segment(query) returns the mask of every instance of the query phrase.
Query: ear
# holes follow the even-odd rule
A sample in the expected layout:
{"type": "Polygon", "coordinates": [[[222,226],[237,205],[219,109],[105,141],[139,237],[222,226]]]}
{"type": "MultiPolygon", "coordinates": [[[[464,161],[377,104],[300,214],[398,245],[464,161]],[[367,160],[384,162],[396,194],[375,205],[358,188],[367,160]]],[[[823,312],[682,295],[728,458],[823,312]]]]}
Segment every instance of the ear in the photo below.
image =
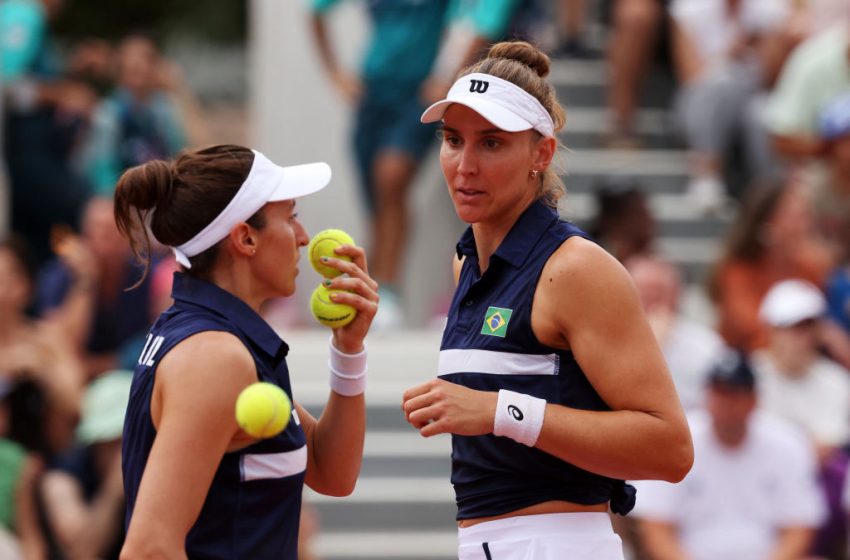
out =
{"type": "Polygon", "coordinates": [[[542,171],[548,168],[557,151],[558,143],[554,137],[542,137],[534,144],[533,153],[534,158],[532,168],[542,171]]]}
{"type": "Polygon", "coordinates": [[[249,257],[256,253],[257,245],[256,231],[246,223],[242,222],[232,227],[229,236],[231,245],[235,254],[241,255],[249,257]]]}

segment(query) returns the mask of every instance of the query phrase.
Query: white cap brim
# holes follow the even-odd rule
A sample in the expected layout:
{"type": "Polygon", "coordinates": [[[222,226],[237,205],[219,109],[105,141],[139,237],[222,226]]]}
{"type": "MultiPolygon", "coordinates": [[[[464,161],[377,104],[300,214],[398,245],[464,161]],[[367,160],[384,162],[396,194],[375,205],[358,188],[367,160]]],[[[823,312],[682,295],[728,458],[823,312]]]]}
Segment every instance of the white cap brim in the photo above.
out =
{"type": "Polygon", "coordinates": [[[284,167],[278,167],[280,177],[277,185],[268,200],[269,202],[287,200],[305,196],[319,191],[329,184],[332,176],[331,168],[327,163],[318,162],[284,167]]]}
{"type": "Polygon", "coordinates": [[[444,99],[433,104],[425,110],[420,119],[422,123],[430,123],[440,121],[451,104],[459,104],[467,107],[476,112],[499,129],[509,132],[516,132],[533,129],[534,125],[498,104],[490,101],[479,96],[475,97],[469,96],[462,96],[452,99],[444,99]]]}

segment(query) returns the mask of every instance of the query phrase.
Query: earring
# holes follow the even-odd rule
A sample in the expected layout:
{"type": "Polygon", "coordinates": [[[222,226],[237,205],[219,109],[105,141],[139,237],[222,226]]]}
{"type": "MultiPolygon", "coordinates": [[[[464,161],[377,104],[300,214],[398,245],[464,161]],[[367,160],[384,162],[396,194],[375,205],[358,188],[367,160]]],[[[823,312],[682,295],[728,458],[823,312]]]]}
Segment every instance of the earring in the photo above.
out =
{"type": "Polygon", "coordinates": [[[251,250],[253,251],[251,252],[252,256],[256,255],[256,250],[255,248],[251,250]]]}
{"type": "Polygon", "coordinates": [[[531,169],[529,173],[531,179],[536,179],[537,176],[539,172],[539,170],[535,169],[531,169]]]}

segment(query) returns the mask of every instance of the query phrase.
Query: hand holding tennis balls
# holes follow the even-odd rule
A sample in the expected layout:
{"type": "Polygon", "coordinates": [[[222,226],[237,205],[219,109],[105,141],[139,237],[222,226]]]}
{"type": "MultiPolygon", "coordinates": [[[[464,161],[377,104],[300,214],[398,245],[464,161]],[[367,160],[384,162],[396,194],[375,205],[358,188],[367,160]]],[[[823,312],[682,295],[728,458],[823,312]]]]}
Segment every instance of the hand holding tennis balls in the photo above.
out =
{"type": "MultiPolygon", "coordinates": [[[[337,229],[326,229],[315,235],[311,240],[308,246],[308,253],[310,261],[315,270],[325,278],[331,279],[341,275],[342,271],[324,264],[321,258],[335,258],[345,261],[352,262],[351,256],[335,254],[334,249],[343,245],[354,245],[354,240],[344,231],[337,229]]],[[[330,289],[321,283],[311,295],[310,304],[311,311],[318,322],[331,328],[342,327],[353,321],[358,311],[350,305],[334,302],[331,298],[331,294],[342,291],[330,289]]]]}
{"type": "Polygon", "coordinates": [[[235,412],[238,425],[245,432],[253,437],[260,439],[274,437],[285,429],[291,417],[292,405],[288,395],[279,387],[269,382],[258,382],[250,385],[241,391],[236,402],[235,412]]]}
{"type": "Polygon", "coordinates": [[[310,262],[316,271],[322,276],[326,278],[333,278],[342,274],[342,271],[326,265],[321,262],[321,257],[329,257],[351,262],[351,257],[344,255],[339,255],[334,252],[334,249],[343,245],[355,245],[354,240],[345,232],[339,229],[327,229],[318,233],[311,239],[307,250],[310,262]]]}

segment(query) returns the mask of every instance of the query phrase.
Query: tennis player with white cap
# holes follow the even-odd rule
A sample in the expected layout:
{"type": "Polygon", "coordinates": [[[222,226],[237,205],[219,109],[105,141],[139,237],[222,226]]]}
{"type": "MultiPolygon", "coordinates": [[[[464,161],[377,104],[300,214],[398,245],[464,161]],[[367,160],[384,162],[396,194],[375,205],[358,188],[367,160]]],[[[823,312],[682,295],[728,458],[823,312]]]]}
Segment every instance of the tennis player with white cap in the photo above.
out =
{"type": "Polygon", "coordinates": [[[331,258],[327,264],[347,273],[333,280],[332,287],[346,290],[336,300],[356,307],[358,314],[350,324],[333,330],[330,347],[330,397],[318,421],[296,402],[287,428],[275,437],[257,441],[238,429],[233,412],[239,391],[258,380],[274,383],[292,397],[286,358],[288,347],[258,313],[265,300],[294,293],[300,249],[310,241],[295,212],[296,199],[324,188],[332,178],[330,169],[324,162],[280,168],[260,153],[240,146],[222,145],[183,153],[174,162],[155,161],[127,170],[118,182],[115,197],[115,216],[120,230],[129,238],[134,250],[149,267],[150,236],[172,249],[183,269],[174,276],[173,306],[160,315],[150,332],[135,370],[125,422],[122,454],[128,531],[121,558],[273,558],[295,560],[303,483],[321,493],[339,496],[352,492],[361,464],[365,427],[364,399],[366,364],[364,340],[377,307],[377,285],[368,273],[364,249],[348,245],[337,252],[352,258],[352,262],[331,258]]]}
{"type": "Polygon", "coordinates": [[[457,244],[454,268],[457,285],[441,345],[437,378],[405,392],[402,405],[408,420],[424,437],[452,433],[452,477],[458,508],[460,560],[502,560],[623,559],[622,546],[610,523],[608,510],[625,515],[634,504],[634,489],[623,481],[643,478],[679,481],[688,471],[694,458],[690,434],[665,363],[627,273],[618,262],[573,225],[560,219],[556,208],[565,188],[551,163],[559,147],[555,134],[564,126],[565,114],[547,80],[549,58],[527,42],[507,42],[494,45],[485,59],[466,69],[443,100],[433,105],[421,116],[424,122],[442,120],[441,165],[456,212],[470,226],[457,244]]]}

